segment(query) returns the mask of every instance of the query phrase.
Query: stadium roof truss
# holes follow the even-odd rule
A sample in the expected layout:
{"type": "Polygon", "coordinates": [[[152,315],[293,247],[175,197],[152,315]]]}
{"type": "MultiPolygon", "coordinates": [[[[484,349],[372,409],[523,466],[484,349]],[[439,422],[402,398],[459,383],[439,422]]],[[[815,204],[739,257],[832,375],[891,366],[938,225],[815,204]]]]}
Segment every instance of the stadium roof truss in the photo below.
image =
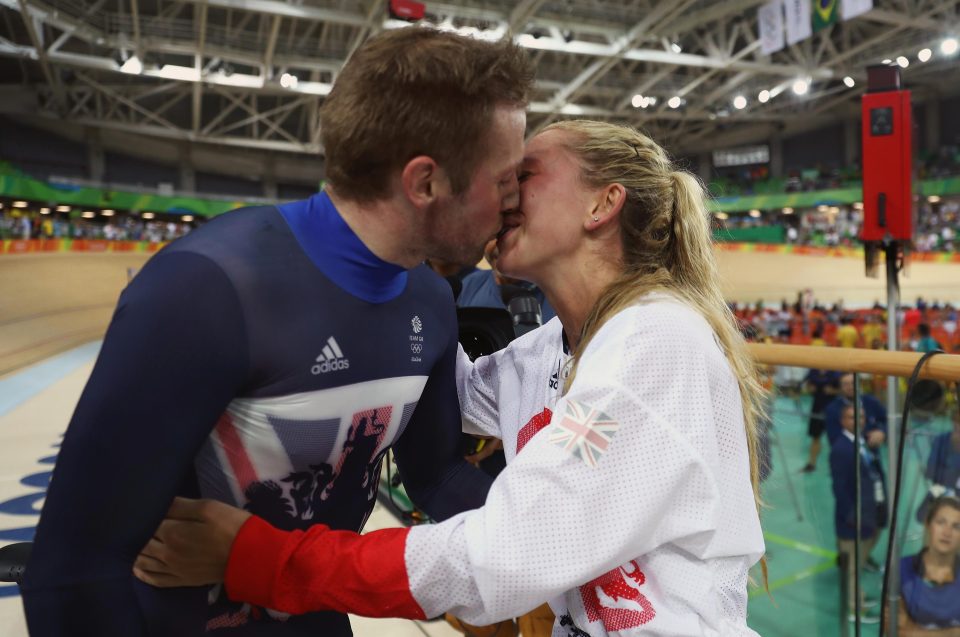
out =
{"type": "MultiPolygon", "coordinates": [[[[960,87],[960,63],[938,55],[920,65],[916,52],[960,31],[960,0],[874,0],[874,8],[861,16],[837,23],[771,55],[762,55],[756,17],[761,0],[474,0],[458,3],[427,2],[427,22],[488,38],[508,32],[532,54],[539,71],[529,117],[530,134],[554,120],[579,116],[617,121],[642,127],[676,152],[691,153],[765,139],[778,130],[786,135],[856,114],[865,79],[865,66],[903,55],[913,62],[903,76],[908,87],[933,94],[960,87]],[[800,78],[809,83],[808,93],[798,96],[790,88],[800,78]],[[731,105],[736,94],[747,98],[742,110],[731,105]],[[772,95],[765,104],[757,99],[763,89],[772,95]],[[842,79],[853,78],[852,89],[842,79]]],[[[387,16],[387,1],[301,0],[0,0],[0,112],[168,138],[266,150],[314,153],[321,151],[317,112],[344,61],[371,33],[403,25],[387,16]]]]}

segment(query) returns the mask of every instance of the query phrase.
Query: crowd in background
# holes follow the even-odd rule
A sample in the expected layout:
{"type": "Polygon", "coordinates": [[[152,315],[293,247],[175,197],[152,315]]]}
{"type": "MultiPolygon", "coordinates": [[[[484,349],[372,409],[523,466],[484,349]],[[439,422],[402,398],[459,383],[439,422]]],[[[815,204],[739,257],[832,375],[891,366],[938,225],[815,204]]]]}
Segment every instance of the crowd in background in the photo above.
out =
{"type": "Polygon", "coordinates": [[[137,217],[125,215],[113,217],[106,221],[72,217],[61,214],[45,214],[0,210],[0,239],[88,239],[114,241],[146,241],[152,243],[171,241],[188,233],[192,227],[189,223],[160,220],[144,220],[137,217]]]}
{"type": "MultiPolygon", "coordinates": [[[[863,209],[846,206],[821,206],[814,210],[799,212],[789,215],[768,212],[757,218],[746,215],[730,216],[718,224],[724,229],[758,228],[776,226],[785,226],[784,240],[786,244],[828,247],[854,247],[859,245],[859,237],[863,216],[863,209]]],[[[960,200],[952,199],[932,203],[924,201],[918,205],[913,247],[915,252],[960,252],[960,200]]]]}
{"type": "MultiPolygon", "coordinates": [[[[843,167],[822,165],[801,169],[790,169],[784,178],[771,178],[767,165],[744,166],[735,170],[726,170],[723,175],[714,177],[710,190],[716,196],[755,195],[788,192],[808,192],[857,186],[862,180],[862,171],[859,164],[843,167]]],[[[934,179],[960,175],[960,146],[953,144],[943,144],[937,152],[925,154],[917,159],[915,178],[919,180],[934,179]]]]}
{"type": "MultiPolygon", "coordinates": [[[[859,561],[864,581],[883,574],[882,550],[875,551],[891,510],[892,487],[886,475],[887,435],[890,422],[886,404],[887,377],[860,373],[860,408],[855,410],[857,376],[830,371],[780,366],[761,368],[766,387],[776,394],[794,399],[799,415],[808,420],[809,447],[802,473],[815,473],[823,439],[826,435],[841,588],[845,585],[848,619],[871,625],[879,622],[878,603],[862,592],[859,601],[854,593],[856,540],[859,536],[859,561]]],[[[922,490],[915,489],[900,505],[909,512],[906,525],[922,529],[923,544],[918,552],[901,557],[899,632],[905,637],[960,636],[960,422],[955,385],[924,381],[940,388],[939,398],[925,399],[911,411],[911,437],[924,439],[911,443],[919,458],[922,490]]],[[[845,347],[886,348],[887,310],[881,303],[863,310],[846,310],[840,302],[830,307],[821,306],[807,289],[799,294],[795,303],[782,302],[779,307],[731,304],[746,337],[755,341],[845,347]]],[[[897,309],[902,349],[918,352],[942,351],[960,353],[960,339],[957,334],[957,308],[951,304],[917,298],[914,304],[897,309]]],[[[772,401],[767,426],[773,427],[772,401]]],[[[869,588],[879,588],[879,579],[872,579],[869,588]]],[[[902,378],[900,396],[905,394],[902,378]]],[[[772,456],[768,446],[763,453],[772,456]]]]}
{"type": "MultiPolygon", "coordinates": [[[[887,341],[887,308],[878,302],[871,308],[859,309],[845,309],[842,300],[830,306],[821,305],[808,290],[799,293],[796,302],[782,301],[779,307],[769,307],[760,302],[754,305],[732,303],[731,307],[748,337],[753,340],[794,344],[885,349],[887,341]]],[[[898,311],[898,323],[901,327],[900,341],[903,349],[914,351],[928,351],[932,342],[949,353],[960,352],[960,335],[958,331],[958,310],[951,302],[929,301],[918,297],[913,305],[902,305],[898,311]]]]}

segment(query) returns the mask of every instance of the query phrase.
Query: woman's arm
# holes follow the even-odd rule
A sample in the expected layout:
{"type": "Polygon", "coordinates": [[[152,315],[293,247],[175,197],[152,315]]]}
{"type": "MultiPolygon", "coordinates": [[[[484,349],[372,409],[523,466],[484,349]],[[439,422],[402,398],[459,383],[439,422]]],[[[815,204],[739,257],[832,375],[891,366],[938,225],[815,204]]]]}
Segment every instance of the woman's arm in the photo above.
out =
{"type": "MultiPolygon", "coordinates": [[[[627,348],[620,339],[596,348],[593,360],[585,356],[573,387],[559,405],[550,424],[534,437],[495,482],[484,506],[436,525],[379,531],[363,536],[316,526],[305,532],[281,532],[254,517],[244,522],[233,543],[226,569],[226,590],[232,598],[292,613],[333,610],[371,616],[433,617],[449,611],[471,623],[482,624],[521,614],[561,592],[583,584],[665,544],[674,543],[694,558],[707,559],[719,549],[713,540],[721,518],[738,521],[738,551],[753,553],[762,546],[750,489],[744,448],[740,499],[720,502],[714,460],[706,461],[693,441],[717,437],[712,401],[722,400],[739,410],[739,396],[718,395],[707,373],[691,374],[703,343],[691,343],[689,352],[680,344],[652,340],[627,348]]],[[[177,558],[160,554],[158,561],[173,564],[177,558]]],[[[176,544],[164,541],[158,548],[165,551],[176,544]]]]}
{"type": "Polygon", "coordinates": [[[456,377],[457,391],[461,409],[463,430],[466,433],[497,438],[502,438],[499,416],[498,395],[498,365],[503,355],[502,351],[488,356],[479,357],[476,361],[471,361],[461,346],[458,345],[456,365],[456,377]]]}

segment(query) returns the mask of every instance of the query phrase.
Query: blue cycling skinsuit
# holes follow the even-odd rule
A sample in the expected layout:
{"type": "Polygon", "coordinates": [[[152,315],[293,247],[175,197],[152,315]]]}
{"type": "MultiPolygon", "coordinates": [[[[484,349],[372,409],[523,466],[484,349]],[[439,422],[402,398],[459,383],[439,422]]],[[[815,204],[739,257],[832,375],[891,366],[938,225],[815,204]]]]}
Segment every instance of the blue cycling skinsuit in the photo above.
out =
{"type": "Polygon", "coordinates": [[[455,309],[448,284],[423,265],[409,271],[378,259],[355,235],[324,192],[302,202],[240,210],[219,217],[162,250],[152,258],[122,294],[92,374],[68,427],[45,503],[22,593],[32,635],[192,635],[210,632],[234,635],[351,635],[347,615],[325,612],[294,616],[228,600],[220,587],[157,590],[132,577],[131,564],[158,524],[175,495],[208,497],[244,507],[282,529],[304,529],[319,522],[341,530],[360,530],[374,505],[382,456],[392,445],[406,489],[421,508],[438,520],[482,505],[491,480],[461,460],[458,445],[461,425],[455,380],[457,333],[455,309]]]}

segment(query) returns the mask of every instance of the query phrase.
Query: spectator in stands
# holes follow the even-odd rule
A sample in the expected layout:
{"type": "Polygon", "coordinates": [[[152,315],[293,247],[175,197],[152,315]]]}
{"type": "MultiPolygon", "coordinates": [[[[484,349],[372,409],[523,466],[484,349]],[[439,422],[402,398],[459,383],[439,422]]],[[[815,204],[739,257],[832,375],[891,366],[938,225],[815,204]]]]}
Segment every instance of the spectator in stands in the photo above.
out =
{"type": "Polygon", "coordinates": [[[867,323],[862,329],[863,345],[871,349],[876,349],[873,345],[878,339],[881,343],[884,341],[885,329],[881,323],[880,318],[876,313],[871,312],[867,318],[867,323]]]}
{"type": "Polygon", "coordinates": [[[506,308],[509,297],[518,293],[527,292],[532,294],[540,304],[542,323],[545,323],[557,315],[540,289],[532,284],[504,276],[496,267],[499,252],[495,238],[485,245],[484,258],[490,266],[489,270],[478,269],[463,279],[463,288],[457,300],[458,307],[485,307],[506,308]]]}
{"type": "MultiPolygon", "coordinates": [[[[854,584],[856,573],[854,566],[855,539],[858,535],[856,520],[856,471],[857,437],[860,437],[860,563],[865,564],[879,536],[879,532],[885,525],[887,515],[885,479],[882,466],[873,454],[867,452],[865,442],[860,435],[863,429],[863,418],[861,417],[859,426],[855,426],[853,405],[846,405],[841,412],[842,432],[832,447],[830,454],[830,464],[833,492],[835,499],[835,525],[838,553],[846,558],[849,613],[849,620],[854,620],[855,601],[854,584]]],[[[861,615],[862,623],[878,623],[879,617],[870,615],[861,615]]]]}
{"type": "Polygon", "coordinates": [[[955,497],[945,496],[934,501],[926,516],[924,525],[925,537],[924,547],[918,554],[902,558],[900,567],[901,599],[898,620],[899,634],[905,637],[960,637],[960,502],[955,497]]]}
{"type": "Polygon", "coordinates": [[[806,390],[812,394],[812,402],[808,427],[808,434],[811,439],[808,461],[802,469],[803,473],[810,473],[816,469],[816,465],[821,448],[821,438],[825,429],[824,409],[839,392],[839,376],[838,372],[811,369],[804,380],[806,390]]]}
{"type": "Polygon", "coordinates": [[[857,347],[860,339],[860,335],[857,329],[853,324],[853,319],[849,316],[843,316],[840,320],[841,326],[837,331],[836,336],[839,346],[843,348],[852,348],[857,347]]]}
{"type": "MultiPolygon", "coordinates": [[[[888,420],[887,411],[876,397],[861,392],[861,412],[865,418],[864,434],[869,448],[875,452],[885,442],[888,420]]],[[[832,445],[842,432],[842,427],[840,422],[842,410],[848,405],[852,405],[855,397],[855,375],[851,373],[845,373],[839,379],[840,393],[824,410],[825,428],[828,441],[832,445]]]]}
{"type": "Polygon", "coordinates": [[[917,327],[917,332],[918,338],[914,350],[921,353],[925,353],[938,350],[942,350],[943,346],[931,336],[931,329],[929,324],[925,323],[920,323],[917,327]]]}

